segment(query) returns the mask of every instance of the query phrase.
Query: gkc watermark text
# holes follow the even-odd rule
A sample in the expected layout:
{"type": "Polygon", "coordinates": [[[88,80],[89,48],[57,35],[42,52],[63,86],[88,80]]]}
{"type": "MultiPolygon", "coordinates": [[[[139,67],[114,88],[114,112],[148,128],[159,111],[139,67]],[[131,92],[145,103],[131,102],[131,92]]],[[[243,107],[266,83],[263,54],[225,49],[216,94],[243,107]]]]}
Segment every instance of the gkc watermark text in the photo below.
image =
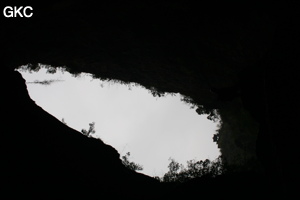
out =
{"type": "Polygon", "coordinates": [[[33,13],[33,8],[30,6],[24,6],[26,7],[20,6],[21,7],[13,6],[14,7],[10,6],[6,6],[5,8],[4,6],[3,12],[4,16],[8,18],[15,17],[13,18],[18,17],[24,17],[28,18],[32,17],[33,13]]]}

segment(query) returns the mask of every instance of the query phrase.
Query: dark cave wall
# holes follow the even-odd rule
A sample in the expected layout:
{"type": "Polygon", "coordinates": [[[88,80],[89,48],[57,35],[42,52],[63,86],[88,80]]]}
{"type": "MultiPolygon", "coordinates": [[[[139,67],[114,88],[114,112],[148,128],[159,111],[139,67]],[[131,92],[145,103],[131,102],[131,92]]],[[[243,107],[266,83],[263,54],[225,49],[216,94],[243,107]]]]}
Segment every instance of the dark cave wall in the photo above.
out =
{"type": "Polygon", "coordinates": [[[41,63],[57,66],[66,66],[74,73],[86,72],[91,73],[98,77],[139,83],[149,89],[154,88],[160,92],[178,92],[190,97],[198,104],[209,104],[216,107],[215,96],[208,91],[212,87],[228,87],[239,83],[239,74],[243,69],[255,66],[272,46],[276,25],[272,9],[266,5],[260,5],[244,3],[237,4],[241,9],[232,8],[225,4],[218,7],[209,4],[154,2],[142,3],[103,2],[97,5],[80,1],[72,3],[57,2],[53,2],[47,6],[36,5],[34,17],[29,19],[13,19],[3,21],[9,26],[4,33],[5,61],[11,69],[24,64],[30,63],[34,64],[41,63]]]}
{"type": "Polygon", "coordinates": [[[28,19],[12,19],[8,22],[9,28],[4,33],[4,37],[14,39],[4,41],[7,57],[12,68],[27,63],[43,63],[55,66],[65,65],[75,72],[88,72],[106,78],[113,78],[128,81],[134,81],[149,87],[153,86],[162,91],[167,91],[180,80],[182,87],[181,92],[189,96],[195,88],[187,89],[194,86],[206,88],[208,84],[221,87],[229,86],[237,81],[237,71],[256,62],[270,47],[274,30],[272,20],[255,10],[255,5],[250,6],[241,4],[241,9],[226,10],[222,7],[218,8],[208,5],[165,3],[103,3],[96,5],[79,2],[65,7],[60,3],[54,2],[47,6],[36,7],[34,18],[28,19]],[[158,77],[153,82],[153,78],[158,77]]]}
{"type": "Polygon", "coordinates": [[[118,153],[115,149],[99,140],[86,137],[80,133],[64,125],[58,120],[43,110],[32,101],[29,96],[26,89],[25,81],[18,72],[6,73],[7,78],[12,81],[2,91],[5,96],[2,100],[5,106],[2,109],[2,113],[6,115],[2,118],[3,127],[1,133],[1,169],[2,195],[6,194],[12,198],[17,198],[21,193],[24,197],[41,198],[91,198],[101,193],[113,197],[126,198],[130,196],[133,198],[142,198],[146,194],[150,199],[151,195],[146,193],[146,186],[158,190],[158,182],[150,177],[130,171],[122,164],[118,153]],[[128,193],[129,186],[138,189],[134,194],[128,193]]]}
{"type": "MultiPolygon", "coordinates": [[[[1,19],[1,24],[4,30],[1,34],[1,46],[5,50],[2,56],[3,67],[2,72],[7,75],[1,81],[3,94],[5,119],[4,123],[2,152],[10,152],[3,155],[8,164],[3,166],[7,172],[5,180],[13,184],[21,180],[30,180],[30,173],[41,174],[35,181],[45,183],[44,175],[53,182],[60,178],[45,173],[51,166],[59,174],[66,174],[64,179],[66,183],[71,183],[78,188],[75,183],[81,182],[87,188],[88,183],[104,179],[92,176],[93,165],[102,166],[91,156],[89,144],[93,143],[93,148],[99,148],[97,155],[113,168],[118,168],[117,173],[122,173],[113,150],[104,145],[74,133],[72,137],[66,136],[72,131],[61,125],[29,100],[24,84],[13,71],[18,66],[29,63],[33,64],[42,63],[54,66],[67,66],[72,73],[88,72],[98,77],[139,83],[148,88],[154,87],[158,92],[179,92],[192,98],[194,103],[212,108],[227,106],[228,102],[220,101],[217,95],[210,92],[211,87],[219,89],[239,85],[241,92],[240,98],[243,106],[260,127],[256,144],[257,154],[269,177],[271,184],[275,188],[292,188],[292,183],[298,176],[296,164],[286,164],[297,157],[296,141],[292,140],[299,131],[294,111],[298,101],[295,94],[299,85],[296,70],[299,62],[297,58],[298,28],[297,7],[295,2],[288,4],[273,3],[272,5],[245,1],[238,4],[238,8],[225,4],[219,6],[164,2],[158,3],[139,3],[105,2],[95,5],[85,2],[53,1],[47,5],[31,4],[34,8],[34,17],[30,19],[1,19]],[[80,164],[78,170],[71,167],[77,160],[76,154],[91,166],[85,171],[86,165],[80,164]],[[83,181],[66,181],[73,173],[80,173],[83,181]],[[112,151],[111,157],[99,152],[112,151]],[[13,175],[13,180],[8,176],[16,171],[18,175],[13,175]],[[62,139],[58,132],[66,132],[62,139]],[[52,163],[61,163],[62,169],[52,163]],[[79,150],[75,144],[84,145],[79,150]],[[77,141],[71,144],[66,141],[73,140],[77,141]],[[50,157],[54,162],[50,162],[46,157],[50,157]],[[25,164],[24,168],[17,167],[25,164]]],[[[127,176],[118,174],[114,179],[105,174],[104,182],[123,184],[127,176]]],[[[63,180],[58,188],[63,188],[63,180]]],[[[111,167],[103,167],[104,171],[111,167]]]]}

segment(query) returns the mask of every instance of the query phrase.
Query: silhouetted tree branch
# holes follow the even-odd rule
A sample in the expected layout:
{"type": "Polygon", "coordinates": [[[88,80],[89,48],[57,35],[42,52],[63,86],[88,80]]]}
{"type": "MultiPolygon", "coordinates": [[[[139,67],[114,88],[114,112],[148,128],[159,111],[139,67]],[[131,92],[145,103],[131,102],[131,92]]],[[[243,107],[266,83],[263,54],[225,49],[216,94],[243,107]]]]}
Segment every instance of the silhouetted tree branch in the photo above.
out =
{"type": "Polygon", "coordinates": [[[65,80],[52,79],[50,80],[44,80],[42,81],[36,80],[32,82],[25,82],[28,84],[37,84],[46,85],[46,86],[56,82],[60,82],[65,80]]]}
{"type": "Polygon", "coordinates": [[[169,170],[160,180],[163,182],[185,182],[191,179],[204,176],[217,177],[215,176],[223,174],[225,170],[222,162],[221,157],[219,157],[213,161],[210,161],[209,159],[197,161],[193,160],[187,161],[187,168],[175,161],[174,159],[170,158],[170,162],[168,166],[169,170]]]}
{"type": "Polygon", "coordinates": [[[126,166],[129,169],[135,171],[139,171],[143,170],[143,167],[140,165],[133,162],[130,162],[129,160],[130,152],[128,152],[121,158],[122,160],[122,164],[126,166]]]}
{"type": "Polygon", "coordinates": [[[81,130],[82,134],[89,137],[90,137],[92,133],[93,135],[96,131],[95,130],[95,122],[93,122],[88,125],[90,126],[88,131],[84,129],[81,130]]]}

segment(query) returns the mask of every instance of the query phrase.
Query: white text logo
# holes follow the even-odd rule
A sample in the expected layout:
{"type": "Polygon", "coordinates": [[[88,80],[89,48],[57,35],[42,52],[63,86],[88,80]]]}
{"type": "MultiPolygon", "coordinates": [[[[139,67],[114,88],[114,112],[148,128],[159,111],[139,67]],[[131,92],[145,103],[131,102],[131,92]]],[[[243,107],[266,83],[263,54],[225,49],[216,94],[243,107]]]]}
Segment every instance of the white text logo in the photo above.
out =
{"type": "Polygon", "coordinates": [[[17,7],[18,6],[11,7],[13,6],[6,6],[3,10],[3,12],[4,16],[8,18],[13,17],[23,17],[30,18],[33,14],[33,8],[30,6],[25,6],[23,9],[23,6],[17,7]]]}

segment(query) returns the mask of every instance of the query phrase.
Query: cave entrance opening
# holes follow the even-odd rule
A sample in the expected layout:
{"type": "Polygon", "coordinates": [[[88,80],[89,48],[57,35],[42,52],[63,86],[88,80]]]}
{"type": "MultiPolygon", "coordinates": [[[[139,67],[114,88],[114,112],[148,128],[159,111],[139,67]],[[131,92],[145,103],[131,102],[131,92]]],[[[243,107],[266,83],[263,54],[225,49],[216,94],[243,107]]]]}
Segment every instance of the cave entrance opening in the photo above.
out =
{"type": "Polygon", "coordinates": [[[27,89],[31,98],[41,107],[46,111],[72,128],[81,132],[85,129],[85,134],[99,139],[115,148],[122,156],[129,152],[131,161],[143,166],[142,173],[152,176],[161,176],[168,171],[169,158],[173,158],[178,162],[184,164],[190,159],[201,160],[209,159],[213,160],[219,156],[220,152],[217,146],[213,141],[213,136],[218,128],[218,122],[209,121],[206,115],[200,115],[196,113],[195,109],[192,105],[182,101],[183,96],[179,94],[167,94],[162,97],[155,96],[152,91],[146,89],[140,85],[135,83],[125,84],[119,81],[111,81],[96,79],[90,74],[84,73],[73,75],[66,71],[65,68],[55,68],[41,65],[38,70],[31,70],[26,66],[21,66],[18,70],[26,81],[27,89]],[[93,131],[89,132],[90,126],[93,126],[93,131]]]}

